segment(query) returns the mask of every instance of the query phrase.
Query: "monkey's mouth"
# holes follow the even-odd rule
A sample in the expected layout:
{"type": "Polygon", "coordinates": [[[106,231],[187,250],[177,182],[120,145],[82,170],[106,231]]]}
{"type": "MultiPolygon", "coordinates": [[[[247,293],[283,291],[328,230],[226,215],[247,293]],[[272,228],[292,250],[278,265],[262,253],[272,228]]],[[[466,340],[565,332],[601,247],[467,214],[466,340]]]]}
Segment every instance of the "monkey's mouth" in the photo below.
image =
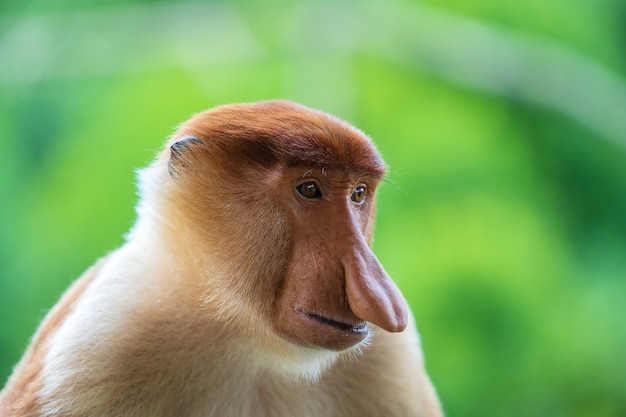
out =
{"type": "Polygon", "coordinates": [[[353,324],[335,320],[313,313],[309,313],[299,312],[308,318],[317,322],[325,325],[330,326],[344,332],[348,332],[358,334],[367,334],[369,329],[365,321],[353,324]]]}

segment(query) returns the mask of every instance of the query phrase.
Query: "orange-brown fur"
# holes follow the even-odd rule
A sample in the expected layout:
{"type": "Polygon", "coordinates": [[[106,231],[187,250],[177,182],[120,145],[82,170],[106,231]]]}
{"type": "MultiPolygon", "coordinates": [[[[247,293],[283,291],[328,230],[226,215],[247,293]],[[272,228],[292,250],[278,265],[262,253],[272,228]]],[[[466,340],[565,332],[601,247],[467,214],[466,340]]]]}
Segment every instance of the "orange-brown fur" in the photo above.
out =
{"type": "Polygon", "coordinates": [[[70,312],[74,303],[97,274],[100,267],[105,260],[103,259],[91,268],[67,290],[63,297],[49,313],[33,338],[32,342],[23,358],[17,366],[14,373],[0,396],[0,416],[20,416],[35,415],[38,401],[37,393],[41,386],[41,375],[43,358],[47,350],[46,343],[62,323],[64,319],[70,312]]]}
{"type": "Polygon", "coordinates": [[[50,313],[0,396],[1,416],[409,416],[432,417],[441,415],[440,405],[424,368],[417,334],[403,298],[370,249],[373,226],[375,189],[385,172],[385,165],[368,138],[356,129],[328,115],[288,102],[281,101],[219,107],[199,114],[179,127],[153,165],[140,172],[140,199],[137,222],[128,236],[127,243],[85,274],[50,313]]]}

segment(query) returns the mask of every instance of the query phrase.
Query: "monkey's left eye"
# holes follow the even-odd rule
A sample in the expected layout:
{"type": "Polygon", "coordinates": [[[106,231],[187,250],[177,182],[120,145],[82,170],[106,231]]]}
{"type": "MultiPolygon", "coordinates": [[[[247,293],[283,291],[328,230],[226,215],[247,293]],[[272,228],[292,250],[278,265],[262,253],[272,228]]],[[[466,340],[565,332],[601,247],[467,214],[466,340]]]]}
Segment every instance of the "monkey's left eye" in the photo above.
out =
{"type": "Polygon", "coordinates": [[[317,184],[313,181],[309,181],[301,184],[295,187],[299,194],[308,199],[317,199],[322,198],[322,195],[317,184]]]}
{"type": "Polygon", "coordinates": [[[367,187],[364,185],[358,185],[354,190],[351,196],[351,200],[356,203],[358,204],[362,204],[365,200],[367,192],[367,187]]]}

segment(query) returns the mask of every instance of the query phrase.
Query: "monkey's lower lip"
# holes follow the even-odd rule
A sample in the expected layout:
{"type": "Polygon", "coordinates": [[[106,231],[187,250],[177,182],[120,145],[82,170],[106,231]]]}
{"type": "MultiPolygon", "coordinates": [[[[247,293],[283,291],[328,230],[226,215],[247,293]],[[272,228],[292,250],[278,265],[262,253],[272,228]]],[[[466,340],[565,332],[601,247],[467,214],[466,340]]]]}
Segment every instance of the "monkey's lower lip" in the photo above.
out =
{"type": "Polygon", "coordinates": [[[322,324],[327,325],[342,331],[346,331],[359,334],[368,332],[368,327],[365,321],[358,323],[354,324],[346,323],[334,320],[317,314],[300,312],[302,314],[308,318],[322,324]]]}

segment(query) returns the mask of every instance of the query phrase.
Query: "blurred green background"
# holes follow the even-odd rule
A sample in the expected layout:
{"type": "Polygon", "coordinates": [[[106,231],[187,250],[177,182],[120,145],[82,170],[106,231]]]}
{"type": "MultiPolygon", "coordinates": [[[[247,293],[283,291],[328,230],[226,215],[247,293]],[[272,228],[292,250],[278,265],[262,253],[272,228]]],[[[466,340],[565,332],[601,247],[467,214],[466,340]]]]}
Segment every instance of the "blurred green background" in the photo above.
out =
{"type": "Polygon", "coordinates": [[[12,2],[0,1],[0,380],[6,379],[38,323],[66,287],[98,257],[120,245],[134,218],[134,169],[148,163],[175,126],[196,111],[226,103],[285,97],[335,114],[358,126],[375,140],[391,168],[390,181],[380,192],[375,250],[409,300],[420,328],[429,369],[449,417],[522,416],[626,416],[626,88],[626,3],[622,0],[564,0],[512,2],[499,0],[259,1],[204,2],[39,0],[12,2]]]}

